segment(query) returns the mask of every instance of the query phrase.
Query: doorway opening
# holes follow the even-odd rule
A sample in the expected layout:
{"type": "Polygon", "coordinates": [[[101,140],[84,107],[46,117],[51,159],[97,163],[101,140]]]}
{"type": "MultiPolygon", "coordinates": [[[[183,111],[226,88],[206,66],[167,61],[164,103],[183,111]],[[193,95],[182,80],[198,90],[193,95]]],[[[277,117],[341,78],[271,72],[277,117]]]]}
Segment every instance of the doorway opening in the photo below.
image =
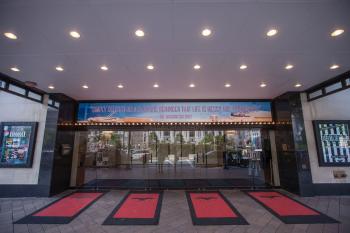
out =
{"type": "Polygon", "coordinates": [[[260,128],[254,129],[214,130],[193,130],[131,131],[91,130],[84,132],[80,132],[79,149],[79,163],[77,181],[77,185],[86,188],[147,188],[151,189],[164,188],[215,188],[238,187],[242,188],[259,187],[267,187],[270,183],[270,175],[269,148],[264,149],[264,134],[260,128]]]}

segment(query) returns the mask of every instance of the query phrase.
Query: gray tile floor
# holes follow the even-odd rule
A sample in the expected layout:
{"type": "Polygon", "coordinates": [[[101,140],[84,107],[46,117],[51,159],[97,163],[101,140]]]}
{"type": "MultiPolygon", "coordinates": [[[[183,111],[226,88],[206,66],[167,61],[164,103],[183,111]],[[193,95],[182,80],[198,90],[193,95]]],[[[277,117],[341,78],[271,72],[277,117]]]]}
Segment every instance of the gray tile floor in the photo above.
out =
{"type": "Polygon", "coordinates": [[[244,233],[271,233],[275,232],[282,233],[290,232],[297,233],[311,232],[320,233],[331,233],[335,232],[350,233],[350,196],[332,196],[300,198],[295,196],[295,198],[308,205],[340,221],[342,224],[311,224],[287,225],[283,223],[250,198],[240,191],[236,190],[222,190],[222,192],[234,205],[246,219],[251,224],[246,226],[194,226],[191,221],[189,210],[185,196],[185,192],[180,190],[169,191],[165,191],[161,213],[160,222],[158,226],[102,226],[101,224],[108,215],[127,192],[114,190],[109,192],[91,206],[69,224],[61,225],[24,225],[12,224],[12,222],[17,220],[58,198],[4,198],[0,199],[0,232],[3,233],[65,233],[75,232],[80,233],[96,233],[139,232],[143,233],[152,232],[172,233],[189,232],[193,233],[198,232],[213,232],[217,233],[221,232],[244,233]]]}

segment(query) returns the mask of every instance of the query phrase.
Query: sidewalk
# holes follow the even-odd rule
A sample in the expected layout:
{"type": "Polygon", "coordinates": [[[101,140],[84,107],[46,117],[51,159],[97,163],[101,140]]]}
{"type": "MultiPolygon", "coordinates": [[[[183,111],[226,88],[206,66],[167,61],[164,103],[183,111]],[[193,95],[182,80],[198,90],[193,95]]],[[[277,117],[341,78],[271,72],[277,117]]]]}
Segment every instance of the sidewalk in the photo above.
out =
{"type": "Polygon", "coordinates": [[[221,190],[228,200],[236,207],[249,223],[250,225],[199,226],[192,225],[189,208],[185,196],[185,192],[180,190],[172,191],[164,191],[164,196],[160,218],[159,225],[155,226],[103,226],[102,223],[114,208],[122,199],[128,191],[122,191],[114,190],[109,192],[86,210],[70,223],[65,225],[14,225],[11,223],[31,213],[56,199],[57,198],[4,198],[0,199],[0,232],[3,233],[64,233],[75,232],[79,233],[126,232],[140,232],[144,233],[149,232],[174,233],[187,232],[208,232],[257,233],[290,232],[301,233],[305,232],[326,233],[341,232],[343,233],[350,232],[350,196],[331,196],[300,198],[295,196],[296,199],[340,221],[342,224],[301,224],[295,225],[283,223],[264,208],[242,192],[237,190],[221,190]]]}

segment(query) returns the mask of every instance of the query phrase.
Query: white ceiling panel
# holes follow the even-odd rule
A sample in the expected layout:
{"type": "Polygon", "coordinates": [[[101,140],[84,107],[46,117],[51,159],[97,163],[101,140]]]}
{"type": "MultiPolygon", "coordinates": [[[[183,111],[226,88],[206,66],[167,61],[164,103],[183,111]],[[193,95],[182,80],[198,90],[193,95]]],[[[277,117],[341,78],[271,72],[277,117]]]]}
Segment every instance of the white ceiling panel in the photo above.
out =
{"type": "Polygon", "coordinates": [[[61,92],[80,100],[93,99],[163,99],[234,98],[238,99],[273,98],[285,92],[299,90],[293,86],[299,81],[302,85],[302,90],[326,80],[350,69],[350,1],[342,0],[290,0],[286,1],[268,0],[128,0],[78,0],[74,1],[34,0],[2,0],[0,4],[0,71],[22,81],[35,81],[40,88],[48,92],[61,92]],[[336,28],[342,28],[346,32],[335,39],[329,35],[336,28]],[[267,38],[266,33],[273,26],[280,32],[273,38],[267,38]],[[10,30],[18,36],[18,40],[10,40],[2,35],[10,30]],[[208,26],[212,31],[212,35],[206,39],[201,34],[201,30],[208,26]],[[77,30],[81,35],[81,39],[74,39],[69,36],[70,30],[77,30]],[[146,33],[142,39],[135,36],[134,31],[141,27],[146,33]],[[334,70],[328,69],[331,64],[339,64],[341,68],[334,70]],[[295,65],[291,71],[283,69],[287,63],[295,65]],[[64,66],[64,72],[57,72],[54,67],[58,65],[64,66]],[[15,65],[22,71],[16,73],[9,69],[15,65]],[[151,62],[156,70],[150,71],[145,68],[151,62]],[[102,64],[109,66],[109,71],[99,70],[102,64]],[[201,64],[201,70],[193,70],[193,64],[201,64]],[[238,69],[241,64],[249,65],[247,70],[238,69]],[[259,88],[260,82],[266,82],[267,88],[259,88]],[[188,88],[189,83],[196,83],[196,88],[188,88]],[[225,83],[231,83],[231,88],[224,88],[225,83]],[[54,85],[56,90],[49,90],[48,85],[54,85]],[[121,83],[125,86],[122,90],[116,87],[121,83]],[[156,89],[152,86],[156,82],[161,86],[156,89]],[[82,89],[83,84],[88,84],[89,89],[82,89]]]}

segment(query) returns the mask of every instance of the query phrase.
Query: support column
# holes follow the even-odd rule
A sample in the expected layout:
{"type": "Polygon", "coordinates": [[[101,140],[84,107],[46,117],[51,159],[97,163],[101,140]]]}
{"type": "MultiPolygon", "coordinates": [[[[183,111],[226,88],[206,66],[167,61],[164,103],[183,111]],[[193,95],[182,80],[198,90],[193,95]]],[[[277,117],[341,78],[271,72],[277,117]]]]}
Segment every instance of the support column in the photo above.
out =
{"type": "Polygon", "coordinates": [[[310,165],[304,124],[301,101],[299,92],[288,92],[278,97],[273,100],[274,118],[277,121],[288,121],[292,123],[287,126],[277,126],[275,133],[275,138],[277,153],[280,178],[281,187],[287,190],[301,195],[302,196],[313,196],[313,189],[310,165]]]}

